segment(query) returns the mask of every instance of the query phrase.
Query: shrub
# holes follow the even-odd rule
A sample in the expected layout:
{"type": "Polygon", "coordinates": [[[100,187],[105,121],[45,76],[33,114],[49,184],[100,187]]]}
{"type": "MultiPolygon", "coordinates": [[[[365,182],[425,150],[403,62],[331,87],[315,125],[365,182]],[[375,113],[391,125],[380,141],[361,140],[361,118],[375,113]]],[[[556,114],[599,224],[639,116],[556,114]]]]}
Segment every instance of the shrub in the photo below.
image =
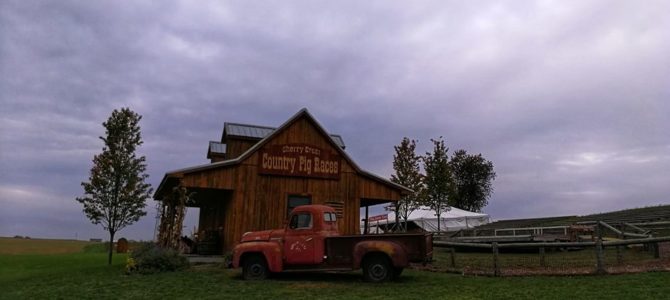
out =
{"type": "Polygon", "coordinates": [[[178,252],[172,249],[160,247],[154,243],[148,242],[138,244],[132,251],[127,261],[126,270],[127,273],[132,273],[149,274],[161,272],[165,272],[182,270],[188,268],[189,264],[187,259],[179,254],[178,252]]]}

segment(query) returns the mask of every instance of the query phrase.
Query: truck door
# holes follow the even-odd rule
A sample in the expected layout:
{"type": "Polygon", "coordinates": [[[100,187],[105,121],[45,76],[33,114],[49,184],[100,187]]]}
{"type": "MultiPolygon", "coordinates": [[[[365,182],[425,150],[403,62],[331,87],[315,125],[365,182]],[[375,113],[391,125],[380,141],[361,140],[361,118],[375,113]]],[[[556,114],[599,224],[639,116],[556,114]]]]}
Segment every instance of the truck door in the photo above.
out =
{"type": "Polygon", "coordinates": [[[288,229],[286,230],[284,242],[284,251],[286,262],[289,264],[313,264],[315,255],[315,244],[313,228],[313,216],[307,212],[294,214],[290,220],[288,229]]]}

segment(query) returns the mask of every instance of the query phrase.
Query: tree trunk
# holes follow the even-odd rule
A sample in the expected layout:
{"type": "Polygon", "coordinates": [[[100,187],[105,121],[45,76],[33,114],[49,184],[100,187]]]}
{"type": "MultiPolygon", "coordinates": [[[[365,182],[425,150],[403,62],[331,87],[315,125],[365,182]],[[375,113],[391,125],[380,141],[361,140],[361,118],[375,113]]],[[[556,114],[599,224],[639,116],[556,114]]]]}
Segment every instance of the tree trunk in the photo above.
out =
{"type": "Polygon", "coordinates": [[[110,230],[109,232],[110,234],[109,246],[108,251],[108,265],[110,265],[112,264],[113,246],[113,241],[115,233],[114,232],[110,230]]]}

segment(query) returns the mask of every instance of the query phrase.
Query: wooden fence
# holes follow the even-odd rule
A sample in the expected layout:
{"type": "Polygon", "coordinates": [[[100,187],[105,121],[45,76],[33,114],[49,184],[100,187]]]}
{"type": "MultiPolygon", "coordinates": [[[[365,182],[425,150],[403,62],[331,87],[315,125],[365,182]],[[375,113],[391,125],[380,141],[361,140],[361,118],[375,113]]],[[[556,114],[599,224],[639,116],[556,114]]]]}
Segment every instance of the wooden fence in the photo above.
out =
{"type": "Polygon", "coordinates": [[[652,253],[654,258],[660,258],[659,247],[659,243],[670,242],[670,236],[659,237],[606,241],[599,237],[593,242],[546,242],[524,243],[500,243],[495,242],[489,243],[470,243],[447,241],[434,241],[433,246],[439,248],[449,248],[450,256],[450,263],[453,268],[456,264],[455,253],[455,248],[490,249],[492,256],[492,267],[494,276],[501,276],[501,270],[499,257],[500,255],[500,249],[536,249],[540,257],[540,266],[545,267],[546,249],[567,248],[594,248],[595,270],[595,274],[606,274],[606,270],[604,260],[604,247],[616,247],[617,262],[621,264],[623,260],[623,246],[645,244],[652,253]]]}

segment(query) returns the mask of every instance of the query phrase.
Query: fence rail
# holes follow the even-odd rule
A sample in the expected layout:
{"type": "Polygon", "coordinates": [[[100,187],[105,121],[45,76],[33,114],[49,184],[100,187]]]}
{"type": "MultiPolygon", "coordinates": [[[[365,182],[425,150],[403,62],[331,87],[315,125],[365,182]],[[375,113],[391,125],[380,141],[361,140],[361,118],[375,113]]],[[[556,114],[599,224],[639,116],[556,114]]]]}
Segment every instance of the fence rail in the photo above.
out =
{"type": "MultiPolygon", "coordinates": [[[[535,243],[498,243],[497,248],[507,248],[554,247],[591,247],[595,246],[596,242],[539,242],[535,243]]],[[[665,237],[661,237],[638,239],[633,239],[614,241],[603,241],[601,245],[606,246],[629,245],[665,242],[670,241],[670,236],[665,237]]],[[[434,241],[433,244],[436,247],[460,247],[483,248],[491,249],[494,243],[467,243],[461,242],[439,241],[434,241]]]]}

